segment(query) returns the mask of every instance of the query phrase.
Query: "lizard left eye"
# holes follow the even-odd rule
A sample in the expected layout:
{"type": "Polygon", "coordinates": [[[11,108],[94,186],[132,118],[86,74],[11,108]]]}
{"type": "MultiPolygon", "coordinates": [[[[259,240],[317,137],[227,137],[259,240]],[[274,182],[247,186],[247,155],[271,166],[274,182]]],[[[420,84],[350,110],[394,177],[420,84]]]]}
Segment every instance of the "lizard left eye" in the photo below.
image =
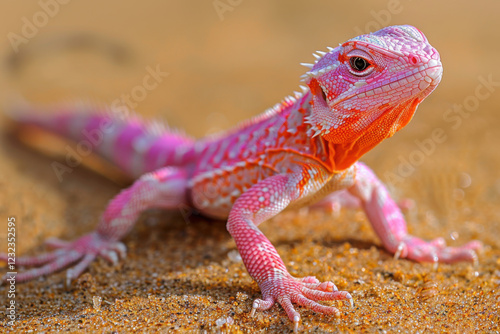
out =
{"type": "Polygon", "coordinates": [[[361,72],[363,71],[371,65],[370,63],[363,58],[361,57],[351,57],[349,61],[350,66],[352,69],[353,70],[357,72],[361,72]]]}

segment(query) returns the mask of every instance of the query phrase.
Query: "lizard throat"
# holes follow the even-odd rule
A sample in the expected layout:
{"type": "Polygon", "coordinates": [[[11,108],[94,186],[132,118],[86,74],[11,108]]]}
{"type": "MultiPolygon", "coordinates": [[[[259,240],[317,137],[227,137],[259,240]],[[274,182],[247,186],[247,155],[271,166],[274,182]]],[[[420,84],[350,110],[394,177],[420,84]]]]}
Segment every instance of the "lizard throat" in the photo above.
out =
{"type": "MultiPolygon", "coordinates": [[[[392,136],[407,124],[412,118],[420,101],[417,97],[413,99],[398,105],[389,107],[385,107],[381,115],[372,121],[360,131],[353,131],[356,124],[363,123],[361,117],[349,126],[350,130],[344,127],[330,128],[327,133],[322,132],[320,135],[312,137],[311,140],[317,148],[315,157],[330,173],[347,169],[369,151],[383,140],[392,136]],[[346,135],[350,133],[358,134],[356,136],[346,135]]],[[[312,121],[311,116],[308,121],[312,121]]]]}

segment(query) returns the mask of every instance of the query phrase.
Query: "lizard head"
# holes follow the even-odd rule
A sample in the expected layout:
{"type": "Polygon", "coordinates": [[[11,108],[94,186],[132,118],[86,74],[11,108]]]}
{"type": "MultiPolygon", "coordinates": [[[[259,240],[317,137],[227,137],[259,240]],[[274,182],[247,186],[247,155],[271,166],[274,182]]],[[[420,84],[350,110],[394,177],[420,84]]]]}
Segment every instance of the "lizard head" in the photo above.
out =
{"type": "Polygon", "coordinates": [[[359,36],[349,40],[324,55],[313,65],[309,65],[310,70],[305,74],[305,80],[312,94],[311,113],[306,121],[311,125],[311,135],[319,135],[329,142],[341,145],[350,152],[344,152],[344,158],[351,154],[351,163],[384,139],[389,137],[406,125],[411,119],[419,103],[435,89],[442,77],[442,67],[439,54],[428,42],[424,34],[414,27],[406,25],[387,27],[374,33],[359,36]]]}

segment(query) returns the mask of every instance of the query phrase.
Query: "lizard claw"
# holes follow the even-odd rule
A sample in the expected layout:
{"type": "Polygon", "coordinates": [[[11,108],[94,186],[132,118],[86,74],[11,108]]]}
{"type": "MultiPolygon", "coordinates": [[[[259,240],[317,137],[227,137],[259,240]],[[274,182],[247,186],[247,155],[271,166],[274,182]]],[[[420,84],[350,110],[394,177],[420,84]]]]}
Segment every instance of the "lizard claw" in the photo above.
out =
{"type": "Polygon", "coordinates": [[[406,250],[406,246],[404,242],[400,242],[395,253],[394,254],[394,259],[397,260],[398,260],[403,252],[403,250],[406,250]]]}
{"type": "Polygon", "coordinates": [[[119,242],[117,242],[102,250],[99,254],[101,256],[114,266],[115,265],[119,262],[119,260],[126,258],[126,247],[123,243],[119,242]]]}
{"type": "MultiPolygon", "coordinates": [[[[124,258],[126,255],[126,247],[120,242],[106,240],[98,232],[92,232],[72,242],[63,241],[55,238],[49,239],[46,244],[56,249],[50,252],[32,256],[21,257],[16,259],[16,265],[37,267],[16,275],[16,281],[23,282],[56,272],[76,262],[73,268],[68,269],[66,276],[66,286],[70,286],[71,281],[79,276],[90,264],[96,257],[101,256],[112,263],[118,262],[119,258],[124,258]]],[[[0,254],[0,260],[6,261],[6,254],[0,254]]]]}
{"type": "Polygon", "coordinates": [[[262,311],[266,310],[270,308],[274,305],[275,301],[275,299],[271,298],[269,298],[265,300],[259,299],[254,300],[252,310],[250,316],[253,317],[255,316],[256,310],[260,310],[262,311]]]}
{"type": "Polygon", "coordinates": [[[298,332],[298,328],[300,319],[300,315],[296,315],[293,320],[294,326],[294,333],[297,333],[298,332]]]}
{"type": "Polygon", "coordinates": [[[317,312],[328,314],[332,314],[337,317],[340,317],[340,312],[337,308],[323,305],[318,303],[318,301],[340,300],[349,300],[351,306],[353,306],[352,297],[347,291],[338,291],[335,285],[331,282],[320,282],[315,278],[308,277],[299,279],[290,276],[286,276],[281,278],[269,280],[259,283],[264,299],[256,299],[253,304],[251,316],[254,316],[256,310],[266,310],[272,307],[276,301],[283,307],[289,318],[294,324],[294,331],[298,330],[300,319],[300,314],[293,308],[293,303],[303,306],[317,312]]]}

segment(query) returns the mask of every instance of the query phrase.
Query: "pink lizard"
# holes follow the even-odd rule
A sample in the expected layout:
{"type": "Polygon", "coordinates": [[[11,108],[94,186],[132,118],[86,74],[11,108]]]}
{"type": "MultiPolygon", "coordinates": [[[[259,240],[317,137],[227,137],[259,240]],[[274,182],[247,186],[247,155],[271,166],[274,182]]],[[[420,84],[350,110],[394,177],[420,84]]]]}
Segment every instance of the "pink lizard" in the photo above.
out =
{"type": "Polygon", "coordinates": [[[307,87],[262,114],[232,130],[196,141],[169,130],[153,131],[152,127],[136,118],[124,120],[112,112],[76,114],[65,110],[50,117],[23,111],[14,118],[21,124],[34,124],[76,141],[87,140],[95,151],[138,180],[111,200],[96,230],[72,242],[53,240],[49,242],[57,249],[51,252],[17,259],[17,264],[37,267],[16,276],[18,282],[53,273],[72,264],[66,274],[69,282],[79,276],[97,256],[101,256],[112,262],[125,257],[125,247],[120,241],[132,228],[139,214],[150,208],[173,209],[188,205],[209,216],[228,220],[227,229],[234,239],[246,268],[261,289],[262,299],[254,300],[252,312],[269,309],[277,302],[281,304],[296,329],[301,318],[293,303],[327,314],[339,315],[339,309],[317,303],[327,300],[353,300],[347,291],[338,291],[333,282],[321,282],[314,277],[295,278],[290,275],[275,248],[259,229],[258,225],[286,209],[310,205],[329,207],[341,196],[353,199],[362,207],[384,247],[397,257],[434,262],[477,261],[476,251],[483,246],[476,240],[460,247],[446,247],[442,238],[428,242],[408,234],[404,217],[384,186],[369,168],[358,160],[362,155],[406,125],[411,119],[419,103],[433,91],[441,80],[442,70],[439,54],[428,42],[423,33],[411,26],[392,26],[373,33],[356,37],[327,52],[317,52],[315,64],[303,64],[310,69],[303,77],[307,87]]]}

